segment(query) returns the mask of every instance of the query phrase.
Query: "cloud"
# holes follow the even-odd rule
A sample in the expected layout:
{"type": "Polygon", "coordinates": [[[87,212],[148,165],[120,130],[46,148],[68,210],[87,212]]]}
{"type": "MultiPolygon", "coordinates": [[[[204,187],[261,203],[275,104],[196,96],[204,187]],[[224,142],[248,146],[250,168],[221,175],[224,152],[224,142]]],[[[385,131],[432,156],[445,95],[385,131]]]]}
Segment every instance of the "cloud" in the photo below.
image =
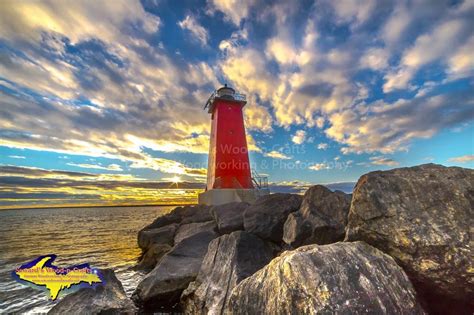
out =
{"type": "Polygon", "coordinates": [[[369,158],[371,162],[370,163],[374,165],[393,166],[398,166],[399,164],[398,162],[390,158],[389,158],[382,156],[375,156],[369,158]]]}
{"type": "Polygon", "coordinates": [[[305,141],[306,137],[306,131],[302,130],[297,130],[294,135],[293,135],[291,139],[293,143],[297,144],[301,144],[305,141]]]}
{"type": "Polygon", "coordinates": [[[8,158],[19,159],[25,159],[26,157],[25,156],[11,155],[7,157],[10,157],[8,158]]]}
{"type": "Polygon", "coordinates": [[[201,45],[202,46],[206,46],[208,42],[209,38],[209,34],[207,30],[201,25],[199,23],[193,16],[189,15],[187,15],[184,20],[178,22],[178,26],[179,25],[181,29],[189,31],[193,36],[201,45]]]}
{"type": "Polygon", "coordinates": [[[0,166],[0,208],[37,207],[63,206],[74,205],[97,205],[160,204],[193,203],[197,200],[197,194],[203,191],[205,185],[202,183],[185,181],[177,183],[169,181],[147,181],[130,175],[96,174],[87,173],[14,166],[0,166]]]}
{"type": "Polygon", "coordinates": [[[322,163],[316,163],[310,166],[309,167],[310,170],[320,171],[321,170],[326,170],[331,168],[328,163],[324,162],[322,163]]]}
{"type": "Polygon", "coordinates": [[[318,149],[321,150],[325,150],[330,146],[326,143],[319,143],[317,146],[318,149]]]}
{"type": "Polygon", "coordinates": [[[92,169],[97,169],[113,171],[123,171],[122,167],[120,165],[116,164],[110,164],[106,166],[99,165],[93,164],[79,163],[81,164],[73,163],[67,163],[67,165],[73,166],[81,168],[92,169]]]}
{"type": "Polygon", "coordinates": [[[412,140],[420,138],[430,138],[441,130],[472,121],[474,114],[474,92],[472,91],[453,92],[442,95],[435,95],[416,97],[412,99],[401,99],[391,104],[380,101],[367,105],[361,104],[352,109],[338,112],[329,116],[330,127],[324,131],[328,137],[344,145],[340,150],[344,153],[369,153],[373,152],[390,153],[402,150],[407,150],[412,140]]]}
{"type": "Polygon", "coordinates": [[[448,162],[464,163],[473,162],[474,160],[474,155],[466,155],[462,156],[454,157],[448,159],[448,162]]]}
{"type": "Polygon", "coordinates": [[[283,153],[282,153],[278,151],[271,151],[267,153],[266,152],[265,156],[276,159],[282,159],[287,160],[292,158],[288,156],[283,153]]]}
{"type": "Polygon", "coordinates": [[[454,19],[445,21],[435,27],[432,31],[419,36],[411,47],[405,50],[401,59],[400,66],[397,70],[389,72],[385,77],[386,82],[383,87],[385,93],[408,87],[409,83],[420,68],[425,65],[440,59],[444,60],[451,55],[453,47],[459,46],[468,33],[469,29],[472,25],[463,19],[454,19]]]}
{"type": "Polygon", "coordinates": [[[219,11],[223,13],[226,20],[230,21],[237,26],[239,26],[242,20],[248,16],[250,9],[253,5],[255,1],[251,0],[240,1],[232,0],[208,0],[208,13],[213,14],[217,11],[219,11]]]}

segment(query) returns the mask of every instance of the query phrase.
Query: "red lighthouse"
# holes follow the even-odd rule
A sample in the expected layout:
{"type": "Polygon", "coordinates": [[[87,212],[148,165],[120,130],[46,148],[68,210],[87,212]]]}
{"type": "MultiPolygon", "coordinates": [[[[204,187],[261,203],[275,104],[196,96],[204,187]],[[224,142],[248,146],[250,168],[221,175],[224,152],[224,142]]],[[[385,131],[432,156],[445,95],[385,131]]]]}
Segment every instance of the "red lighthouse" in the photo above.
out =
{"type": "Polygon", "coordinates": [[[243,107],[247,104],[245,95],[237,93],[234,90],[226,85],[213,93],[206,103],[205,108],[211,116],[211,133],[209,154],[206,192],[199,195],[199,203],[211,205],[221,204],[234,201],[241,201],[254,202],[257,196],[268,192],[268,188],[262,190],[261,183],[252,178],[245,131],[243,115],[243,107]]]}

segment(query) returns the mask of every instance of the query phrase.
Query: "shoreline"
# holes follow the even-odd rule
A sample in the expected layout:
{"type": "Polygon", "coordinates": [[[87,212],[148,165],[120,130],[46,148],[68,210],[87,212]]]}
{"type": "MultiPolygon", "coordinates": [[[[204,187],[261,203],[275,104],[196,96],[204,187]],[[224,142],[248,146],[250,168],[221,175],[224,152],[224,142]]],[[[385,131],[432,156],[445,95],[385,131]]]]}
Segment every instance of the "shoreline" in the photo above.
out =
{"type": "Polygon", "coordinates": [[[80,208],[101,208],[124,207],[137,207],[170,206],[188,206],[195,205],[198,203],[180,203],[178,204],[149,204],[127,205],[92,205],[70,206],[46,206],[30,207],[8,208],[0,208],[0,212],[2,211],[17,210],[23,210],[46,209],[57,209],[80,208]]]}

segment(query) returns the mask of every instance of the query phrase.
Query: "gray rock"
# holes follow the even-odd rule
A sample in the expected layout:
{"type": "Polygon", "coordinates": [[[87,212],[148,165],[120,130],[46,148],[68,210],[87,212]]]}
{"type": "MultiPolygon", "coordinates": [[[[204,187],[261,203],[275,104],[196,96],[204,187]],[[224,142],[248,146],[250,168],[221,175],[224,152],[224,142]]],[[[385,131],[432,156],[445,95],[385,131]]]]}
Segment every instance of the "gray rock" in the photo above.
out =
{"type": "Polygon", "coordinates": [[[181,299],[183,305],[183,309],[186,314],[222,314],[230,296],[231,291],[238,283],[266,265],[273,257],[273,251],[271,247],[255,235],[242,231],[236,231],[213,240],[210,244],[198,275],[195,282],[191,283],[189,287],[183,292],[181,299]]]}
{"type": "Polygon", "coordinates": [[[299,210],[290,214],[285,222],[283,239],[285,243],[293,247],[311,244],[327,244],[343,240],[345,233],[345,227],[350,206],[351,196],[339,191],[333,192],[324,186],[320,185],[316,185],[309,188],[306,192],[299,210]]]}
{"type": "Polygon", "coordinates": [[[232,292],[227,309],[230,314],[425,314],[416,299],[414,290],[407,276],[391,257],[376,249],[362,242],[348,243],[340,243],[326,245],[310,245],[301,247],[293,251],[288,251],[271,261],[268,265],[237,285],[232,292]]]}
{"type": "Polygon", "coordinates": [[[177,231],[174,240],[174,244],[178,244],[179,243],[183,240],[201,232],[206,231],[215,232],[216,228],[216,223],[213,221],[208,221],[206,222],[190,223],[181,225],[177,231]]]}
{"type": "Polygon", "coordinates": [[[178,227],[178,224],[174,223],[162,227],[139,231],[138,236],[138,244],[140,248],[145,250],[149,248],[153,244],[163,244],[173,246],[173,242],[176,231],[178,227]]]}
{"type": "Polygon", "coordinates": [[[139,263],[133,269],[137,270],[149,271],[155,267],[156,265],[165,254],[170,251],[172,247],[167,244],[157,244],[155,243],[148,247],[146,251],[142,256],[139,263]]]}
{"type": "Polygon", "coordinates": [[[212,207],[211,206],[203,205],[197,205],[193,206],[190,206],[185,208],[183,212],[183,220],[182,218],[181,224],[204,222],[208,221],[213,220],[213,218],[210,212],[210,211],[212,207]]]}
{"type": "Polygon", "coordinates": [[[472,273],[474,269],[470,230],[472,223],[474,203],[474,170],[455,167],[448,167],[432,164],[368,173],[360,178],[354,190],[346,236],[346,240],[362,240],[382,250],[395,258],[411,278],[415,286],[428,302],[437,309],[441,307],[437,302],[442,302],[448,312],[456,312],[455,309],[474,309],[474,280],[472,273]]]}
{"type": "Polygon", "coordinates": [[[89,288],[82,288],[75,292],[67,295],[60,300],[47,314],[135,314],[137,310],[131,300],[127,297],[122,285],[115,275],[113,270],[109,269],[101,269],[100,272],[106,285],[99,285],[89,288]]]}
{"type": "Polygon", "coordinates": [[[286,194],[278,193],[276,194],[272,194],[261,197],[253,204],[246,209],[244,213],[244,226],[245,230],[256,235],[265,240],[270,240],[280,244],[283,234],[283,226],[289,214],[295,211],[301,206],[302,196],[294,194],[286,194]]]}
{"type": "Polygon", "coordinates": [[[215,232],[208,231],[204,231],[183,240],[172,248],[173,249],[164,256],[153,270],[140,282],[132,296],[133,301],[146,312],[155,311],[174,311],[183,290],[188,287],[189,283],[194,281],[200,269],[202,261],[207,251],[209,243],[218,236],[215,232]]]}
{"type": "Polygon", "coordinates": [[[244,210],[250,205],[245,202],[234,202],[212,207],[211,212],[212,215],[217,224],[218,230],[220,234],[227,234],[235,231],[244,229],[243,216],[244,210]]]}

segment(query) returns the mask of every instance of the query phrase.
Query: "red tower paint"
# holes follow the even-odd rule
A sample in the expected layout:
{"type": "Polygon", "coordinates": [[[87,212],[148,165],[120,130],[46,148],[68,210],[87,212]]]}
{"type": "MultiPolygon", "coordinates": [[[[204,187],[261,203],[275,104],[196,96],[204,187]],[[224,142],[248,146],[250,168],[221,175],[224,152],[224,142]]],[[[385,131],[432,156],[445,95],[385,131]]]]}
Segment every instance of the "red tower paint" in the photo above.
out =
{"type": "Polygon", "coordinates": [[[209,99],[206,105],[211,116],[212,122],[208,164],[207,185],[207,190],[216,189],[253,189],[246,137],[242,110],[246,103],[245,96],[235,93],[235,90],[226,85],[215,92],[209,99]]]}

